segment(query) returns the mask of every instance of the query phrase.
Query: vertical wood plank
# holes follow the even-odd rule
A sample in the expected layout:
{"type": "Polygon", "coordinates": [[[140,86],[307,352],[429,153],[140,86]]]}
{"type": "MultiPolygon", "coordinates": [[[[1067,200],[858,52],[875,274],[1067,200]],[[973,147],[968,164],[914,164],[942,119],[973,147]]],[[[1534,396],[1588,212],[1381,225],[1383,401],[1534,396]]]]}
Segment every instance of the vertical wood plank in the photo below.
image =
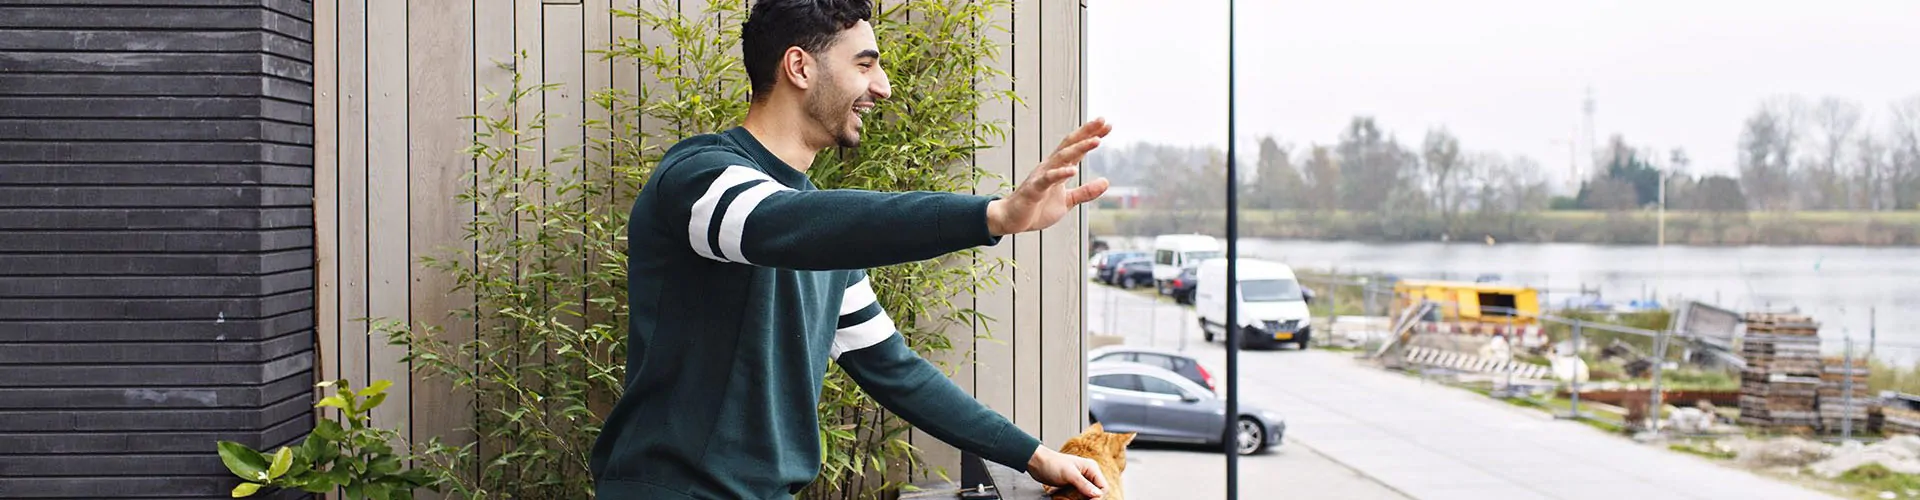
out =
{"type": "MultiPolygon", "coordinates": [[[[1028,233],[1011,237],[1018,268],[1010,272],[1015,301],[1012,334],[1014,362],[1015,421],[1025,431],[1042,438],[1042,362],[1040,337],[1050,332],[1041,332],[1042,300],[1040,284],[1041,248],[1039,235],[1028,233]]],[[[1014,88],[1028,104],[1015,110],[1011,136],[1015,151],[1010,181],[1018,183],[1044,156],[1048,147],[1042,142],[1041,109],[1047,102],[1040,96],[1042,73],[1040,55],[1041,41],[1044,35],[1039,15],[1041,0],[1016,0],[1014,16],[1014,88]]],[[[1048,441],[1049,445],[1057,447],[1059,443],[1048,441]]]]}
{"type": "MultiPolygon", "coordinates": [[[[410,151],[408,59],[408,4],[403,2],[371,1],[368,10],[367,57],[369,89],[368,145],[369,171],[368,216],[369,254],[369,315],[376,320],[414,321],[410,314],[410,288],[409,189],[410,151]]],[[[403,362],[404,348],[387,345],[384,338],[370,339],[369,380],[392,380],[388,400],[413,402],[408,363],[403,362]]],[[[411,428],[410,405],[395,404],[378,407],[371,413],[375,426],[411,428]]]]}
{"type": "MultiPolygon", "coordinates": [[[[477,114],[492,117],[503,117],[509,110],[504,105],[512,89],[516,60],[515,3],[502,1],[483,1],[474,3],[474,57],[475,79],[473,83],[477,114]]],[[[486,440],[481,440],[477,449],[484,461],[498,456],[501,448],[486,440]]],[[[512,138],[497,136],[491,139],[493,147],[502,148],[510,146],[512,138]]],[[[496,214],[503,214],[510,209],[510,202],[501,202],[492,208],[496,214]]],[[[476,164],[483,174],[493,165],[476,164]]],[[[482,177],[477,182],[495,182],[492,177],[482,177]]],[[[512,165],[508,164],[499,166],[510,173],[512,165]]],[[[466,418],[475,419],[478,415],[470,412],[466,418]]],[[[498,325],[477,325],[483,329],[498,325]]],[[[485,369],[477,364],[476,369],[485,369]]]]}
{"type": "MultiPolygon", "coordinates": [[[[543,17],[543,66],[542,81],[561,85],[544,96],[548,122],[546,134],[548,139],[542,149],[544,161],[551,163],[564,159],[567,147],[581,144],[584,138],[583,121],[587,106],[584,96],[589,91],[586,66],[583,59],[585,50],[583,9],[580,5],[550,4],[545,6],[543,17]]],[[[571,175],[572,165],[551,165],[557,177],[571,175]]],[[[587,154],[577,150],[576,154],[587,154]]]]}
{"type": "MultiPolygon", "coordinates": [[[[998,286],[976,293],[975,307],[985,317],[975,330],[980,339],[976,343],[973,357],[976,365],[972,367],[974,395],[991,408],[1011,418],[1015,410],[1013,333],[1012,328],[1015,310],[1014,283],[1005,274],[1013,270],[1006,268],[998,286]]],[[[977,166],[991,175],[980,181],[974,192],[982,194],[1004,193],[1003,184],[1016,179],[1013,141],[1008,137],[975,154],[977,166]]],[[[977,83],[985,91],[1011,90],[1014,53],[1014,35],[1005,29],[990,29],[983,34],[1001,48],[1000,57],[992,64],[1007,75],[977,83]]],[[[1012,120],[1018,104],[1010,100],[996,100],[983,105],[976,115],[984,121],[1001,123],[1011,133],[1012,120]]],[[[983,249],[979,258],[986,260],[1013,259],[1013,244],[1009,238],[997,245],[983,249]]],[[[1013,7],[999,8],[993,17],[1002,28],[1011,28],[1014,14],[1013,7]]]]}
{"type": "MultiPolygon", "coordinates": [[[[631,59],[615,58],[611,63],[613,88],[622,90],[632,98],[637,98],[640,88],[641,77],[638,62],[631,59]]],[[[625,39],[638,39],[640,35],[639,22],[634,18],[618,15],[610,15],[611,30],[609,42],[618,41],[625,39]]],[[[625,11],[634,11],[640,8],[642,0],[610,0],[610,8],[625,11]]]]}
{"type": "MultiPolygon", "coordinates": [[[[582,175],[602,183],[612,182],[613,177],[611,162],[612,114],[610,109],[599,102],[598,96],[610,90],[614,84],[614,65],[601,54],[613,44],[613,0],[584,0],[581,12],[583,25],[582,34],[582,50],[574,56],[582,62],[584,82],[578,93],[583,100],[582,111],[586,124],[582,175]]],[[[599,324],[613,321],[613,317],[602,310],[586,316],[582,324],[599,324]]],[[[598,268],[605,263],[596,255],[590,253],[582,264],[582,273],[598,268]]],[[[578,298],[582,310],[588,310],[595,291],[584,287],[578,298]]],[[[610,411],[614,401],[590,401],[588,405],[600,411],[610,411]]],[[[591,203],[603,204],[610,202],[612,193],[608,193],[591,203]]],[[[577,375],[584,380],[588,375],[583,368],[577,375]]]]}
{"type": "MultiPolygon", "coordinates": [[[[544,20],[545,9],[540,0],[515,0],[514,25],[514,45],[517,58],[515,67],[522,78],[522,85],[529,88],[546,83],[544,67],[545,62],[544,33],[546,27],[544,20]]],[[[541,167],[544,161],[548,130],[531,130],[532,121],[546,109],[543,95],[536,94],[520,100],[515,111],[519,121],[517,129],[538,136],[527,142],[528,148],[516,155],[515,166],[517,172],[524,172],[541,167]]],[[[544,193],[527,193],[532,203],[538,203],[544,193]]],[[[523,232],[531,228],[517,228],[523,232]]]]}
{"type": "MultiPolygon", "coordinates": [[[[1042,440],[1057,445],[1079,432],[1084,408],[1082,402],[1084,357],[1080,316],[1085,312],[1079,300],[1083,280],[1081,266],[1082,210],[1077,208],[1061,222],[1040,234],[1042,250],[1038,265],[1042,289],[1041,348],[1043,379],[1039,389],[1044,393],[1042,415],[1042,440]]],[[[1036,100],[1042,108],[1041,129],[1042,141],[1057,141],[1075,129],[1080,122],[1079,95],[1079,70],[1080,10],[1076,2],[1043,2],[1040,20],[1047,28],[1041,36],[1041,99],[1036,100]]]]}
{"type": "MultiPolygon", "coordinates": [[[[461,118],[474,114],[474,4],[454,2],[423,2],[413,4],[407,17],[408,83],[407,116],[410,158],[407,236],[410,248],[410,315],[417,324],[439,325],[441,338],[454,346],[474,338],[473,322],[451,313],[472,307],[475,299],[472,291],[453,292],[454,280],[447,272],[428,268],[420,258],[428,256],[472,262],[473,244],[464,240],[464,224],[472,220],[473,206],[456,200],[471,182],[466,176],[476,163],[463,152],[473,134],[472,121],[461,118]]],[[[457,447],[473,441],[471,405],[474,397],[469,390],[455,387],[447,377],[414,374],[411,379],[414,394],[409,432],[416,443],[435,436],[457,447]]]]}
{"type": "MultiPolygon", "coordinates": [[[[547,140],[544,149],[544,159],[556,184],[578,181],[585,156],[591,154],[591,148],[580,147],[585,139],[583,124],[588,105],[584,95],[589,91],[584,60],[584,18],[582,5],[548,4],[544,10],[544,82],[561,84],[559,88],[545,94],[545,108],[548,114],[547,140]]],[[[584,319],[576,315],[565,315],[559,320],[577,329],[584,327],[584,319]]],[[[563,196],[551,189],[545,195],[551,203],[558,203],[563,196]]],[[[577,241],[577,237],[560,236],[566,241],[577,241]]],[[[584,297],[571,297],[576,303],[584,297]]]]}
{"type": "Polygon", "coordinates": [[[339,376],[341,291],[340,286],[339,165],[338,132],[340,115],[338,107],[339,61],[338,46],[338,0],[317,0],[314,5],[314,142],[314,203],[316,304],[315,311],[317,354],[315,372],[318,380],[334,380],[339,376]]]}
{"type": "MultiPolygon", "coordinates": [[[[636,124],[643,141],[639,144],[643,151],[652,148],[664,148],[681,138],[675,137],[662,137],[666,125],[665,121],[641,117],[636,124]]],[[[639,90],[643,96],[654,95],[663,95],[672,88],[651,68],[640,68],[637,75],[639,79],[639,90]]],[[[637,27],[639,42],[645,47],[671,47],[672,37],[668,31],[659,27],[642,25],[637,27]]],[[[653,12],[665,12],[675,8],[675,0],[636,0],[638,8],[653,12]]]]}
{"type": "Polygon", "coordinates": [[[367,323],[358,320],[368,316],[369,306],[368,294],[369,262],[368,207],[369,167],[368,148],[368,0],[340,0],[339,33],[340,112],[339,153],[340,172],[339,187],[339,272],[341,303],[337,320],[339,349],[337,377],[362,384],[367,380],[369,357],[367,323]]]}
{"type": "Polygon", "coordinates": [[[583,5],[580,9],[582,26],[580,51],[572,56],[580,60],[583,83],[577,94],[582,100],[582,115],[586,122],[601,124],[597,126],[588,126],[584,132],[591,147],[583,152],[591,165],[606,165],[611,158],[601,146],[612,136],[605,123],[612,117],[610,111],[594,101],[595,94],[614,87],[614,65],[600,54],[591,51],[603,51],[609,48],[614,39],[612,8],[613,0],[584,0],[583,5]]]}

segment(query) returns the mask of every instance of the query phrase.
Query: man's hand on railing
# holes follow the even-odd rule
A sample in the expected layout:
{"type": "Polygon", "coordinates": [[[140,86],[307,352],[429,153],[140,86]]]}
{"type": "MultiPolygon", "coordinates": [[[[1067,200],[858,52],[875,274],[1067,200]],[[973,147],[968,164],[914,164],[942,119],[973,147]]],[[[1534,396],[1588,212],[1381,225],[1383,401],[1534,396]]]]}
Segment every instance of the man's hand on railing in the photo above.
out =
{"type": "Polygon", "coordinates": [[[1074,487],[1089,498],[1097,499],[1103,496],[1107,483],[1097,462],[1087,458],[1064,454],[1042,446],[1037,448],[1027,466],[1028,474],[1035,480],[1050,486],[1074,487]]]}

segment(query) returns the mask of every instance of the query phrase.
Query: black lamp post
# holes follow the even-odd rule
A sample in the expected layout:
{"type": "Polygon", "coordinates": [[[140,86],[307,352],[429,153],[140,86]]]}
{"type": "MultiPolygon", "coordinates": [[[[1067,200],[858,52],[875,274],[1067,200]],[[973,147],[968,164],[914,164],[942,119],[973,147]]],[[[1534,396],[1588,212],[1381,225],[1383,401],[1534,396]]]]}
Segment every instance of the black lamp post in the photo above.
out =
{"type": "Polygon", "coordinates": [[[1234,25],[1234,0],[1228,0],[1229,41],[1226,176],[1226,259],[1226,316],[1225,321],[1227,349],[1226,371],[1227,389],[1222,442],[1226,457],[1227,480],[1226,485],[1227,500],[1237,500],[1239,420],[1238,382],[1238,361],[1242,330],[1238,321],[1237,251],[1238,193],[1235,116],[1234,25]]]}

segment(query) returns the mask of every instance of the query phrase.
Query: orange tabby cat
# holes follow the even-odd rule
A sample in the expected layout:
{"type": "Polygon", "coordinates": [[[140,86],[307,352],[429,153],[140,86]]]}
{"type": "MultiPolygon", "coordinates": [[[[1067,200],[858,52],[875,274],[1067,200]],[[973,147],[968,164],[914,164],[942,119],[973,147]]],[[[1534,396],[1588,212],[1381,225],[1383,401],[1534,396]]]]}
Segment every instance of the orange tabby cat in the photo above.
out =
{"type": "MultiPolygon", "coordinates": [[[[1098,463],[1107,485],[1104,492],[1103,500],[1125,500],[1121,485],[1122,475],[1126,466],[1125,452],[1128,445],[1135,437],[1136,433],[1113,433],[1105,432],[1100,423],[1095,423],[1080,434],[1068,440],[1058,451],[1092,459],[1098,463]]],[[[1088,498],[1073,487],[1052,488],[1049,494],[1051,500],[1084,500],[1088,498]]]]}

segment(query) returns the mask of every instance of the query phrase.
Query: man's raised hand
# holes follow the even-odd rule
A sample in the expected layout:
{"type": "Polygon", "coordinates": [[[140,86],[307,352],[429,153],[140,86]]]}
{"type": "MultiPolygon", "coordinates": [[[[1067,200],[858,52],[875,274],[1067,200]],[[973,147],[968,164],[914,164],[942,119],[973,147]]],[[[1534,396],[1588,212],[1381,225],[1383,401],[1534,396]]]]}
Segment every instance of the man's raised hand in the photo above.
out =
{"type": "Polygon", "coordinates": [[[1007,197],[991,202],[987,209],[988,227],[993,236],[998,236],[1045,229],[1052,226],[1078,205],[1098,199],[1109,187],[1108,180],[1100,178],[1071,189],[1067,189],[1066,182],[1079,174],[1079,165],[1088,153],[1099,146],[1101,139],[1112,131],[1112,127],[1104,119],[1096,118],[1066,136],[1058,147],[1007,197]]]}

